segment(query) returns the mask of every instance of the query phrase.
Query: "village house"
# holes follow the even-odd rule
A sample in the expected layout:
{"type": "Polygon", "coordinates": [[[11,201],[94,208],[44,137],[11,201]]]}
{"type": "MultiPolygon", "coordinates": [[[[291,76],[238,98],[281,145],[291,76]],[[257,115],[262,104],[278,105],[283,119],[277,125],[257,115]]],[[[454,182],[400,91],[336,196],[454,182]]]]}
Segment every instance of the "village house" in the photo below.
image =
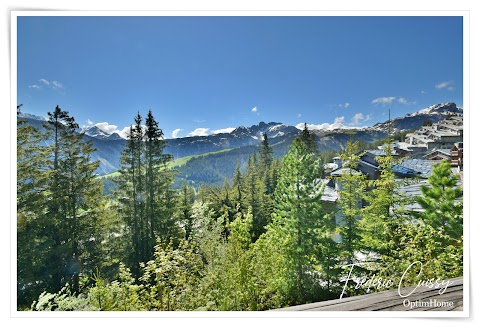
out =
{"type": "Polygon", "coordinates": [[[451,149],[455,143],[463,142],[463,116],[459,115],[451,115],[440,122],[433,124],[430,126],[424,126],[415,132],[409,133],[406,136],[405,146],[413,150],[420,151],[429,151],[435,149],[451,149]]]}

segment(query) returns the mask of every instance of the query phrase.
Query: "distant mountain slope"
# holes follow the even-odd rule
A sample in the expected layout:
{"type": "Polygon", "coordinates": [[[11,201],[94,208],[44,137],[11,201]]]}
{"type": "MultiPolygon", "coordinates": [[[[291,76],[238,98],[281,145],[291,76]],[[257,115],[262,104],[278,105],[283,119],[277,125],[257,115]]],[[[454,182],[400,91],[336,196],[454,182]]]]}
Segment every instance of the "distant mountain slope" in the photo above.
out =
{"type": "MultiPolygon", "coordinates": [[[[452,113],[459,114],[457,113],[463,114],[463,109],[458,107],[455,103],[448,102],[450,103],[444,103],[433,105],[427,108],[423,109],[411,114],[407,114],[406,116],[392,119],[391,127],[393,132],[398,132],[404,130],[420,129],[423,123],[429,121],[433,123],[436,123],[444,119],[452,113]]],[[[388,128],[388,121],[383,123],[378,123],[371,127],[375,130],[386,132],[388,128]]]]}
{"type": "MultiPolygon", "coordinates": [[[[173,155],[175,159],[232,149],[243,148],[242,150],[229,152],[224,159],[230,156],[240,155],[228,162],[234,163],[239,159],[244,160],[261,142],[263,133],[266,133],[274,150],[275,156],[282,156],[286,153],[294,138],[302,132],[295,127],[277,122],[261,123],[248,127],[242,126],[238,127],[231,132],[204,136],[189,137],[166,140],[165,152],[173,155]]],[[[85,139],[92,141],[93,145],[97,150],[91,159],[100,161],[100,166],[97,172],[100,176],[117,171],[120,165],[119,160],[126,141],[116,133],[110,134],[95,125],[83,130],[85,139]]],[[[320,150],[342,150],[352,135],[354,142],[358,140],[365,143],[372,143],[385,137],[388,129],[387,121],[373,126],[359,129],[316,130],[312,131],[317,137],[318,146],[320,150]]],[[[435,123],[445,118],[450,113],[463,113],[463,109],[459,108],[453,102],[434,105],[403,117],[392,119],[392,128],[393,132],[420,128],[424,122],[429,121],[435,123]]],[[[24,113],[19,114],[30,124],[42,131],[45,119],[41,117],[24,113]]],[[[229,163],[228,169],[218,171],[218,179],[229,175],[233,169],[229,163]]],[[[207,164],[203,169],[210,173],[211,171],[207,164]]],[[[205,161],[210,159],[194,159],[194,162],[205,161]]]]}
{"type": "MultiPolygon", "coordinates": [[[[117,138],[109,136],[90,136],[85,133],[84,139],[92,142],[93,146],[97,151],[92,154],[92,160],[94,161],[98,160],[100,163],[99,167],[96,171],[97,174],[103,175],[119,170],[119,162],[126,140],[119,137],[117,138]]],[[[42,125],[47,122],[42,118],[32,115],[22,113],[20,117],[28,124],[33,126],[42,132],[46,132],[46,129],[42,125]]]]}
{"type": "Polygon", "coordinates": [[[81,130],[81,133],[83,133],[88,136],[99,139],[118,140],[124,140],[119,134],[115,132],[113,133],[109,133],[103,130],[99,127],[95,125],[94,126],[88,127],[81,130]]]}
{"type": "MultiPolygon", "coordinates": [[[[194,156],[190,158],[180,166],[175,167],[178,173],[176,177],[174,187],[180,187],[183,180],[187,180],[191,185],[198,187],[203,183],[208,184],[222,185],[227,178],[231,183],[235,167],[239,162],[242,168],[244,168],[249,155],[260,150],[260,145],[256,144],[235,148],[227,151],[210,153],[194,156]]],[[[321,151],[329,150],[342,151],[351,137],[355,141],[358,140],[368,144],[386,137],[386,133],[379,131],[348,130],[350,131],[340,131],[326,132],[316,131],[317,143],[321,151]]],[[[298,131],[282,138],[274,138],[270,139],[270,144],[274,152],[274,157],[281,157],[286,154],[295,137],[301,132],[298,131]]]]}
{"type": "Polygon", "coordinates": [[[249,155],[257,151],[259,147],[254,145],[250,145],[232,149],[227,151],[216,152],[194,156],[188,160],[185,164],[174,168],[177,172],[173,188],[179,188],[185,179],[189,184],[198,187],[202,184],[222,185],[226,178],[231,181],[235,167],[239,162],[242,167],[244,166],[249,155]]]}
{"type": "Polygon", "coordinates": [[[228,133],[223,133],[206,136],[201,136],[171,139],[167,139],[165,152],[172,154],[175,158],[179,158],[187,156],[197,155],[222,150],[260,144],[264,132],[269,138],[276,141],[273,142],[279,142],[285,139],[291,139],[299,133],[299,130],[294,127],[279,123],[273,122],[268,123],[260,122],[259,124],[248,127],[241,126],[228,133]]]}

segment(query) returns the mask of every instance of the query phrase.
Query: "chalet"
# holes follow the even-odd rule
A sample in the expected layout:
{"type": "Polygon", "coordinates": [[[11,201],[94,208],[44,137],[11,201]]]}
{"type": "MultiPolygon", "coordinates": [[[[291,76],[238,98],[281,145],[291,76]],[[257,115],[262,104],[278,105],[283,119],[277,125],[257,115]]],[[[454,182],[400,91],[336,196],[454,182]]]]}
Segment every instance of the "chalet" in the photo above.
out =
{"type": "Polygon", "coordinates": [[[463,142],[463,116],[459,115],[451,115],[442,121],[429,126],[424,126],[416,131],[406,135],[406,142],[409,147],[419,149],[423,148],[426,152],[435,149],[450,149],[456,143],[463,142]]]}
{"type": "MultiPolygon", "coordinates": [[[[345,168],[340,157],[334,157],[333,163],[329,163],[324,166],[327,179],[325,179],[325,192],[329,193],[321,199],[329,206],[337,206],[342,188],[341,183],[336,179],[346,173],[363,174],[370,180],[380,179],[381,169],[378,159],[386,155],[389,148],[397,163],[392,165],[397,181],[403,181],[407,178],[417,178],[397,187],[399,192],[410,198],[422,195],[421,187],[429,184],[427,178],[432,174],[434,165],[445,159],[452,164],[452,172],[460,173],[463,178],[463,116],[452,115],[444,120],[431,126],[425,126],[415,132],[407,134],[405,142],[396,142],[381,146],[377,149],[366,150],[359,153],[360,156],[356,170],[345,168]],[[423,158],[414,158],[410,155],[416,155],[420,153],[427,153],[423,158]]],[[[337,207],[334,223],[338,226],[344,224],[343,215],[337,207]]],[[[417,211],[421,210],[420,204],[414,203],[407,206],[408,210],[417,211]]],[[[360,200],[357,207],[365,206],[360,200]]],[[[339,236],[335,234],[334,239],[339,241],[339,236]]],[[[459,181],[459,185],[463,184],[463,179],[459,181]]]]}
{"type": "MultiPolygon", "coordinates": [[[[376,149],[374,150],[367,150],[362,152],[356,170],[345,167],[341,161],[337,157],[334,164],[331,168],[338,167],[327,174],[327,178],[323,180],[324,186],[324,196],[322,196],[322,200],[327,207],[335,210],[335,216],[334,218],[336,226],[341,226],[345,224],[343,214],[338,208],[338,202],[342,188],[342,184],[337,178],[345,174],[365,174],[368,180],[376,180],[380,178],[381,170],[380,166],[377,160],[378,158],[386,155],[385,149],[376,149]]],[[[402,158],[395,150],[392,150],[392,156],[399,159],[399,163],[392,166],[396,179],[400,181],[409,178],[417,178],[416,182],[407,184],[403,187],[398,191],[410,196],[421,195],[421,186],[427,184],[427,178],[432,172],[434,164],[441,162],[437,160],[414,159],[406,157],[402,158]]],[[[335,241],[340,242],[341,238],[337,233],[332,237],[335,241]]],[[[357,206],[360,208],[364,206],[362,200],[358,200],[357,206]]],[[[419,205],[415,204],[409,209],[414,210],[418,210],[419,205]]]]}
{"type": "Polygon", "coordinates": [[[449,162],[451,162],[451,149],[437,149],[435,148],[425,155],[424,158],[428,159],[429,160],[445,160],[449,162]]]}
{"type": "Polygon", "coordinates": [[[463,171],[463,142],[459,142],[454,144],[451,150],[451,163],[452,167],[456,168],[458,173],[459,172],[463,171]]]}

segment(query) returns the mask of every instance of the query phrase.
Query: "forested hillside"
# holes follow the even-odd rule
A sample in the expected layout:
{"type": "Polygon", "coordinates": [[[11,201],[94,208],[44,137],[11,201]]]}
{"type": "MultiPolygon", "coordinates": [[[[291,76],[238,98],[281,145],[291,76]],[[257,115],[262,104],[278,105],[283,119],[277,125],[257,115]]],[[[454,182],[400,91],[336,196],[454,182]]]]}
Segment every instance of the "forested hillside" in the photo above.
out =
{"type": "MultiPolygon", "coordinates": [[[[197,187],[203,184],[222,184],[225,178],[231,179],[235,165],[239,160],[243,169],[247,160],[248,155],[253,153],[255,148],[260,147],[263,132],[267,135],[274,152],[274,157],[282,157],[287,153],[293,141],[302,132],[295,127],[276,122],[261,123],[248,127],[239,127],[228,133],[221,133],[205,136],[188,137],[172,139],[165,139],[165,153],[171,154],[175,160],[187,157],[192,160],[176,166],[178,173],[175,179],[175,187],[181,186],[182,179],[186,179],[197,187]]],[[[101,176],[106,176],[117,171],[120,167],[121,153],[127,141],[115,133],[109,134],[95,126],[81,129],[82,138],[87,142],[91,142],[95,150],[91,155],[91,159],[100,163],[94,172],[101,176]]],[[[370,128],[356,128],[329,130],[313,130],[320,153],[324,153],[344,151],[348,140],[359,141],[363,148],[383,140],[386,136],[387,123],[378,123],[370,128]]],[[[399,133],[420,128],[426,122],[438,122],[444,118],[450,113],[460,113],[464,110],[459,108],[453,103],[444,103],[430,106],[415,113],[392,119],[392,130],[399,133]]],[[[28,125],[35,127],[41,133],[45,133],[44,118],[30,114],[20,113],[19,117],[28,125]]],[[[104,180],[108,191],[112,186],[108,180],[104,180]]],[[[52,140],[42,140],[48,144],[52,140]]]]}
{"type": "MultiPolygon", "coordinates": [[[[463,203],[457,201],[463,192],[448,163],[443,162],[435,167],[421,195],[411,198],[399,193],[397,187],[409,182],[395,179],[392,167],[396,160],[387,148],[386,156],[378,159],[381,171],[380,180],[369,180],[355,170],[362,145],[352,137],[346,138],[339,151],[327,153],[319,150],[319,138],[306,127],[288,145],[285,141],[273,144],[265,132],[260,144],[193,158],[181,166],[172,168],[173,155],[167,152],[163,132],[152,112],[135,115],[120,157],[120,169],[113,179],[114,191],[104,195],[102,182],[95,173],[100,163],[92,160],[93,143],[76,132],[78,125],[70,114],[57,106],[40,129],[19,119],[17,129],[17,304],[18,310],[51,311],[168,311],[179,310],[258,311],[367,293],[366,288],[359,287],[357,279],[367,279],[375,275],[408,285],[418,282],[418,273],[408,269],[411,263],[422,262],[421,279],[447,279],[463,275],[463,203]],[[342,186],[338,201],[334,204],[321,200],[325,190],[323,163],[334,154],[342,156],[346,172],[334,180],[342,186]],[[411,212],[406,209],[413,201],[421,205],[422,212],[411,212]],[[210,178],[212,185],[196,183],[210,178]],[[339,212],[342,218],[341,225],[334,219],[339,212]]],[[[377,290],[392,287],[376,285],[377,290]]]]}

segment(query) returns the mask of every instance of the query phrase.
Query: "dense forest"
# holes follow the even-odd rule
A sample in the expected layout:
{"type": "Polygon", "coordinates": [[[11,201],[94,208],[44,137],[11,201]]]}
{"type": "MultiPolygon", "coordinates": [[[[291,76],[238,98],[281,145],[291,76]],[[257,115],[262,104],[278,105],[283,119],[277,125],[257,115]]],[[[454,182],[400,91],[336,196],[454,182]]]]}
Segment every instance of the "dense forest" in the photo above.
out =
{"type": "MultiPolygon", "coordinates": [[[[165,142],[162,130],[150,110],[144,119],[140,113],[135,115],[121,159],[121,168],[110,193],[104,193],[102,180],[94,173],[99,163],[91,161],[93,146],[82,138],[74,118],[57,106],[44,124],[46,132],[40,132],[19,118],[17,128],[17,310],[98,311],[218,310],[223,311],[264,310],[366,293],[353,279],[345,281],[345,276],[362,277],[377,276],[397,280],[405,273],[404,284],[415,284],[418,272],[406,271],[412,262],[420,261],[423,265],[422,278],[448,278],[463,276],[463,203],[458,201],[463,192],[447,161],[436,165],[420,196],[408,198],[398,192],[398,187],[409,181],[396,179],[392,167],[396,160],[389,151],[380,159],[380,180],[369,180],[356,170],[361,148],[358,142],[349,141],[341,155],[345,170],[336,180],[342,186],[335,206],[321,200],[325,187],[323,165],[333,154],[319,153],[314,136],[306,127],[290,146],[285,156],[275,156],[266,134],[259,148],[250,149],[245,163],[236,162],[232,176],[223,176],[223,183],[212,185],[191,185],[186,178],[199,173],[196,169],[182,174],[183,183],[173,186],[177,171],[169,166],[173,156],[164,153],[165,142]],[[408,205],[415,202],[421,206],[422,211],[408,211],[408,205]],[[335,218],[340,212],[341,224],[335,218]]],[[[198,158],[198,170],[209,171],[198,158]]]]}

